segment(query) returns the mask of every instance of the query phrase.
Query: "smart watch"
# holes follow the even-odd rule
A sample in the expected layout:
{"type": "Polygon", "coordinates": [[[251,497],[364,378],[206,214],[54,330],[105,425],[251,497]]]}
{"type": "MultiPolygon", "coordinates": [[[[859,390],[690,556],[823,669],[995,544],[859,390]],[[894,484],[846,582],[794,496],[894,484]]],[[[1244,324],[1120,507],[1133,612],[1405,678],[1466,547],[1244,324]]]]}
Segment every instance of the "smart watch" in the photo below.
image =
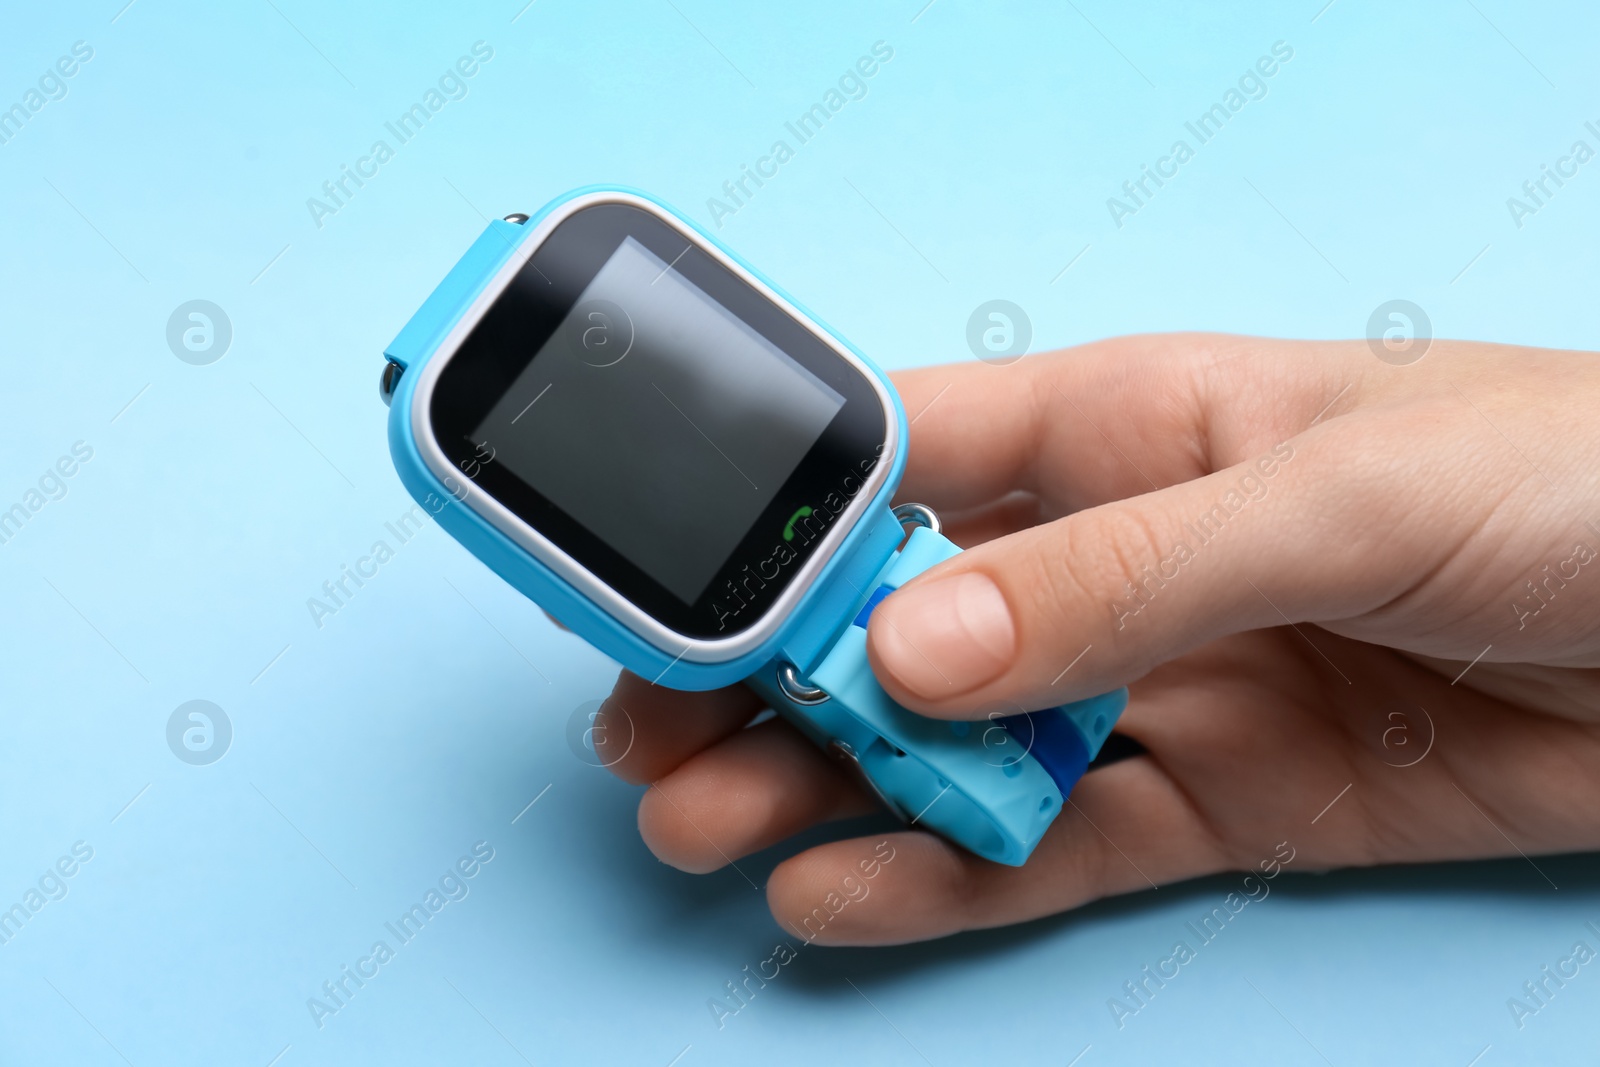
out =
{"type": "Polygon", "coordinates": [[[1024,863],[1103,743],[1126,702],[1125,690],[1043,712],[1012,709],[979,722],[941,722],[901,708],[876,684],[866,654],[866,622],[880,601],[903,582],[958,552],[927,507],[890,504],[905,465],[906,417],[889,379],[853,347],[699,228],[651,197],[623,188],[589,188],[562,197],[534,215],[492,221],[386,349],[382,382],[392,457],[406,489],[463,546],[575,633],[640,677],[677,690],[706,690],[744,681],[814,742],[850,764],[891,811],[997,863],[1024,863]]]}

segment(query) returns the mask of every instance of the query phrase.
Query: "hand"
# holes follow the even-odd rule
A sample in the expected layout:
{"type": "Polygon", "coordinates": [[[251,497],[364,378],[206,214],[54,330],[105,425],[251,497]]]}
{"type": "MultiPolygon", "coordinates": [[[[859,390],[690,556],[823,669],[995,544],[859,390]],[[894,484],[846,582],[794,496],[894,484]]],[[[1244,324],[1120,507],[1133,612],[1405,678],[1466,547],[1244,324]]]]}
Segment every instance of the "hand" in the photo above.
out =
{"type": "MultiPolygon", "coordinates": [[[[1544,853],[1600,847],[1600,421],[1600,364],[1594,355],[1437,340],[1421,362],[1399,368],[1375,359],[1367,344],[1177,335],[1117,339],[997,367],[979,364],[927,368],[896,376],[913,424],[903,498],[933,505],[966,552],[896,591],[872,616],[868,646],[877,677],[902,704],[933,717],[982,719],[994,707],[1047,707],[1130,683],[1132,701],[1118,728],[1147,752],[1089,773],[1025,867],[998,867],[919,830],[825,844],[781,863],[766,888],[775,917],[793,931],[890,842],[866,894],[810,930],[820,944],[888,944],[1028,920],[1102,897],[1270,860],[1287,841],[1297,869],[1544,853]]],[[[839,767],[780,720],[745,728],[761,703],[742,687],[707,694],[671,693],[624,674],[604,713],[632,718],[633,748],[612,768],[629,781],[654,783],[639,806],[640,832],[658,857],[686,871],[711,871],[818,822],[870,811],[874,805],[839,767]]]]}

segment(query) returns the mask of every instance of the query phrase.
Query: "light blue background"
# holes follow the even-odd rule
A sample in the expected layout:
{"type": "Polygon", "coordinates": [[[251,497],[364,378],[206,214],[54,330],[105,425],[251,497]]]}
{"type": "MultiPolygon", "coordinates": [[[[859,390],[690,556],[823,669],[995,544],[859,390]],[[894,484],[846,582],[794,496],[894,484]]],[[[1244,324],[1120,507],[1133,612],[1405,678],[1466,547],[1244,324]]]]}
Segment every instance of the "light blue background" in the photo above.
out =
{"type": "MultiPolygon", "coordinates": [[[[1555,892],[1524,861],[1284,878],[1119,1032],[1105,1002],[1235,886],[1234,876],[1165,888],[1030,926],[889,951],[807,951],[720,1032],[705,1003],[779,937],[759,894],[734,871],[696,879],[658,865],[634,830],[635,790],[578,761],[563,740],[570,712],[608,689],[614,668],[544,618],[430,524],[319,630],[305,604],[410,506],[390,466],[376,387],[380,350],[491,216],[533,208],[570,187],[604,180],[645,187],[710,226],[706,202],[879,39],[894,60],[717,233],[888,367],[964,358],[967,314],[997,296],[1028,309],[1038,349],[1131,331],[1200,328],[1315,337],[1358,336],[1378,303],[1400,296],[1423,305],[1440,335],[1595,349],[1600,162],[1592,162],[1519,231],[1504,202],[1600,119],[1592,7],[1483,0],[1396,6],[1357,0],[1261,5],[982,4],[961,0],[756,5],[687,0],[459,4],[187,3],[12,4],[0,40],[0,106],[8,106],[79,39],[95,56],[0,152],[0,508],[12,504],[79,439],[95,456],[0,552],[0,906],[9,905],[79,839],[95,856],[0,952],[0,1063],[548,1063],[1019,1063],[1273,1062],[1544,1063],[1595,1055],[1600,971],[1590,966],[1519,1032],[1505,1002],[1600,921],[1600,865],[1593,856],[1541,859],[1555,892]],[[496,849],[465,900],[451,904],[320,1031],[304,1005],[476,841],[496,849]],[[1279,39],[1295,57],[1152,201],[1117,229],[1104,204],[1279,39]],[[305,205],[478,39],[495,58],[336,215],[315,226],[305,205]],[[167,716],[195,697],[221,704],[236,731],[229,753],[207,768],[181,764],[165,744],[167,716]],[[226,308],[235,338],[220,363],[191,367],[166,347],[167,316],[194,297],[226,308]]],[[[778,856],[740,864],[759,882],[778,856]]]]}

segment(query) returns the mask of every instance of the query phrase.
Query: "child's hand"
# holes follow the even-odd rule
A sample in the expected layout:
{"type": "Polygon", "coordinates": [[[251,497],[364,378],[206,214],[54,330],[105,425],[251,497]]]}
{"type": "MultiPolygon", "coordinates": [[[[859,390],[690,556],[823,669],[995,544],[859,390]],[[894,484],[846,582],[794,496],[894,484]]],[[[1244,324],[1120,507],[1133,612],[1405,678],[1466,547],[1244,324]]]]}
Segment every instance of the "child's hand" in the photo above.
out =
{"type": "MultiPolygon", "coordinates": [[[[1539,853],[1600,847],[1600,394],[1600,362],[1594,355],[1441,341],[1411,367],[1380,362],[1364,342],[1304,343],[1199,335],[1122,338],[998,367],[980,364],[928,368],[896,376],[913,426],[903,498],[932,505],[967,552],[895,592],[873,615],[868,640],[876,675],[901,703],[936,718],[974,718],[1067,702],[1132,682],[1132,700],[1119,728],[1148,752],[1087,775],[1031,860],[1021,869],[993,865],[918,830],[888,834],[895,859],[876,868],[869,895],[832,915],[815,940],[840,944],[895,943],[1030,919],[1111,895],[1268,860],[1287,842],[1298,868],[1527,854],[1534,884],[1539,853]]],[[[627,780],[656,783],[640,803],[640,831],[658,857],[687,871],[711,871],[820,821],[872,810],[873,804],[843,770],[781,720],[742,729],[762,705],[742,687],[709,694],[673,693],[624,674],[604,713],[631,719],[631,748],[613,766],[627,780]]],[[[781,864],[766,889],[777,919],[794,930],[872,856],[882,835],[818,846],[781,864]]]]}

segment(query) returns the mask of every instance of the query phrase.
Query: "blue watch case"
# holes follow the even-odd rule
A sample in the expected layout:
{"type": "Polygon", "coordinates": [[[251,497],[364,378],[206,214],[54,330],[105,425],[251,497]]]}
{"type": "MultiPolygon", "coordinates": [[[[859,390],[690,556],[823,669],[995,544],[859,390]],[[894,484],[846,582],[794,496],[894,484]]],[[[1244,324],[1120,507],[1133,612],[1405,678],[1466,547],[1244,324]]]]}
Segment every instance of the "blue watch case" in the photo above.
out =
{"type": "Polygon", "coordinates": [[[620,187],[586,187],[559,197],[522,222],[492,221],[385,350],[385,358],[395,366],[383,376],[391,411],[388,425],[391,454],[404,486],[446,530],[503,578],[584,639],[634,673],[668,687],[683,690],[708,690],[739,682],[767,664],[782,658],[806,672],[820,660],[834,636],[856,612],[856,589],[867,589],[904,537],[888,506],[904,469],[905,414],[886,375],[867,358],[771,282],[697,226],[648,194],[620,187]],[[798,603],[761,642],[731,658],[708,663],[650,641],[599,608],[567,580],[466,503],[473,490],[467,477],[441,476],[425,459],[417,437],[416,390],[430,361],[438,357],[464,320],[481,314],[489,293],[497,294],[526,257],[517,255],[545,218],[577,201],[598,202],[605,198],[645,204],[727,259],[851,356],[875,378],[885,399],[889,441],[870,482],[872,491],[848,502],[855,519],[835,545],[824,547],[793,582],[788,595],[798,603]]]}

